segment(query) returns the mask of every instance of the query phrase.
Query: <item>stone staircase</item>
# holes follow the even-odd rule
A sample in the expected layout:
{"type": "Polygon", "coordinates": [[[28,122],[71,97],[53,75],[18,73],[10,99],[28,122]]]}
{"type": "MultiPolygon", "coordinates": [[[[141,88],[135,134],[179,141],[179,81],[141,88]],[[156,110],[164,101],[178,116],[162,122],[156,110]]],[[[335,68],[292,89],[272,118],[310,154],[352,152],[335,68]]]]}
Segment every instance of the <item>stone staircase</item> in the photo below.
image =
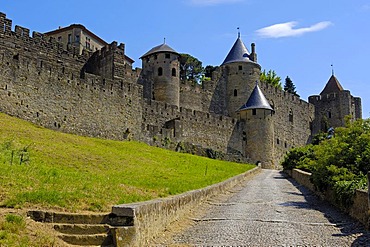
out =
{"type": "Polygon", "coordinates": [[[49,224],[52,224],[53,228],[58,232],[58,237],[70,245],[81,246],[107,246],[105,247],[115,246],[113,234],[115,229],[118,227],[127,226],[133,226],[133,219],[129,217],[117,217],[112,214],[82,214],[62,213],[42,211],[28,211],[28,216],[37,222],[41,222],[49,224]]]}

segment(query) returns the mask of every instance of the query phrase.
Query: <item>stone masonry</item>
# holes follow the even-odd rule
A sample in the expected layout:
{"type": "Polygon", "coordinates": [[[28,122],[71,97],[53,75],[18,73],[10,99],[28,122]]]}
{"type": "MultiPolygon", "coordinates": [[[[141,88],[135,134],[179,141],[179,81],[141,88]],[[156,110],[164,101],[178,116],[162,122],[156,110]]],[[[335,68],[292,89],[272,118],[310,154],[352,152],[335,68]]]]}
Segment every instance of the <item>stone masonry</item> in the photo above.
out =
{"type": "MultiPolygon", "coordinates": [[[[261,72],[261,67],[258,63],[254,43],[250,54],[239,36],[224,61],[212,74],[211,80],[199,85],[180,80],[179,53],[166,44],[156,46],[141,57],[143,68],[132,69],[131,64],[125,63],[125,45],[114,42],[95,52],[80,52],[40,33],[34,31],[30,37],[30,29],[18,26],[12,27],[12,21],[0,12],[0,111],[51,129],[80,135],[119,140],[136,140],[163,147],[192,152],[197,149],[205,150],[217,157],[243,161],[257,162],[256,157],[269,156],[269,162],[262,162],[263,167],[276,168],[286,152],[293,147],[305,145],[311,141],[312,136],[324,127],[325,116],[329,119],[327,127],[343,126],[345,115],[351,115],[352,119],[361,118],[361,99],[351,96],[349,91],[343,90],[338,82],[338,87],[331,86],[320,95],[310,97],[309,103],[295,96],[264,83],[258,84],[273,110],[268,118],[259,118],[257,113],[252,123],[250,119],[241,117],[240,107],[247,101],[255,87],[261,72]],[[258,123],[264,127],[258,128],[254,123],[258,123]]],[[[259,108],[247,110],[253,115],[259,108]]]]}

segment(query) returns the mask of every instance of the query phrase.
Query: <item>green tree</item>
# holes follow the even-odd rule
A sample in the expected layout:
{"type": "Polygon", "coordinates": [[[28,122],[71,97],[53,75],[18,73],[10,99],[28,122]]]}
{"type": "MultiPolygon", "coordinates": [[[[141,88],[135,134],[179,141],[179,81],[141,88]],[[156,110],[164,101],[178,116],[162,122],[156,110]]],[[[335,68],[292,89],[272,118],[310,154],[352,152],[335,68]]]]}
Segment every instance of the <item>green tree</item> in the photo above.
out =
{"type": "Polygon", "coordinates": [[[188,54],[180,54],[180,78],[182,81],[189,80],[194,82],[195,83],[200,83],[202,77],[204,73],[204,69],[202,65],[202,62],[200,61],[196,58],[188,54]]]}
{"type": "Polygon", "coordinates": [[[266,74],[266,72],[264,69],[263,71],[260,75],[260,81],[263,82],[270,84],[273,86],[278,88],[282,90],[281,78],[278,76],[277,75],[275,71],[271,70],[269,70],[266,74]]]}
{"type": "Polygon", "coordinates": [[[218,66],[207,65],[205,68],[205,72],[204,76],[208,78],[211,78],[212,76],[212,72],[216,70],[218,67],[218,66]]]}
{"type": "Polygon", "coordinates": [[[295,95],[299,97],[299,96],[296,91],[296,88],[294,84],[291,79],[290,79],[288,75],[285,79],[284,90],[285,91],[295,95]]]}

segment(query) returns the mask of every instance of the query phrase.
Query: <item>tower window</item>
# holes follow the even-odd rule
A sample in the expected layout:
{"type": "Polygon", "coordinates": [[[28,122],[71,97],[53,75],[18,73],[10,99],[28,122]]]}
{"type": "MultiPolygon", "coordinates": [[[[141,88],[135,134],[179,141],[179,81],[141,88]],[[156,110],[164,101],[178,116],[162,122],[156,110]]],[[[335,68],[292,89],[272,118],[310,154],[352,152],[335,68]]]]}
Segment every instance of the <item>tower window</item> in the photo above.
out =
{"type": "Polygon", "coordinates": [[[236,98],[237,94],[237,89],[234,89],[234,95],[236,98]]]}
{"type": "Polygon", "coordinates": [[[158,76],[162,76],[163,75],[163,71],[162,67],[159,67],[158,70],[158,76]]]}
{"type": "Polygon", "coordinates": [[[155,61],[156,60],[158,56],[157,55],[156,53],[154,56],[155,61]]]}
{"type": "Polygon", "coordinates": [[[170,53],[166,53],[165,56],[166,59],[169,59],[170,57],[170,53]]]}
{"type": "Polygon", "coordinates": [[[172,68],[172,76],[175,77],[176,77],[176,69],[174,68],[172,68]]]}
{"type": "Polygon", "coordinates": [[[256,109],[252,109],[252,115],[256,115],[256,109]]]}
{"type": "Polygon", "coordinates": [[[292,109],[290,109],[289,114],[289,122],[293,122],[293,113],[292,109]]]}
{"type": "Polygon", "coordinates": [[[240,64],[239,66],[239,70],[242,70],[242,66],[240,64]]]}
{"type": "Polygon", "coordinates": [[[329,110],[328,114],[328,118],[331,118],[332,116],[331,112],[329,110]]]}

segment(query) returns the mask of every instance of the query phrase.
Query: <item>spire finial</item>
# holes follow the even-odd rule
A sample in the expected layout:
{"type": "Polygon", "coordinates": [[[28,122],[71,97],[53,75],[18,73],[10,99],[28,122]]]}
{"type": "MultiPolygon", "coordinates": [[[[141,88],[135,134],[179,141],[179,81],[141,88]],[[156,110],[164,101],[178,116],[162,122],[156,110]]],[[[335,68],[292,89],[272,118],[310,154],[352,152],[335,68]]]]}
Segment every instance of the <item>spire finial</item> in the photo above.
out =
{"type": "Polygon", "coordinates": [[[241,28],[237,27],[238,33],[238,38],[240,38],[240,29],[241,28]]]}
{"type": "Polygon", "coordinates": [[[166,44],[166,38],[164,36],[164,44],[166,44]]]}
{"type": "Polygon", "coordinates": [[[332,76],[334,76],[334,69],[333,64],[331,64],[332,70],[332,76]]]}

